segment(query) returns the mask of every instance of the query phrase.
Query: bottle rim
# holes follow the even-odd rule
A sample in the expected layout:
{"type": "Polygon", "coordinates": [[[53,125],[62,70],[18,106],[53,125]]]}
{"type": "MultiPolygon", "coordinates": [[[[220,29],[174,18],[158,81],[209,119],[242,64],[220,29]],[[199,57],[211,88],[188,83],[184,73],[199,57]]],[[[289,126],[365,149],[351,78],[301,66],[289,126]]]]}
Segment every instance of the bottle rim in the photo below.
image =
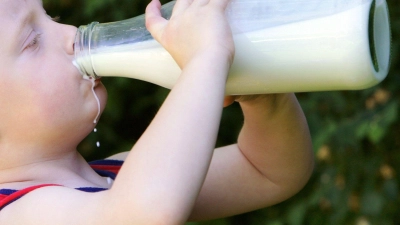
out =
{"type": "Polygon", "coordinates": [[[82,75],[86,75],[98,80],[99,76],[95,73],[95,71],[93,67],[93,62],[91,52],[91,38],[94,28],[94,27],[100,23],[95,21],[87,25],[83,25],[79,26],[75,36],[74,47],[74,53],[75,61],[77,65],[79,70],[81,71],[82,75]],[[85,66],[84,63],[88,65],[85,66]]]}

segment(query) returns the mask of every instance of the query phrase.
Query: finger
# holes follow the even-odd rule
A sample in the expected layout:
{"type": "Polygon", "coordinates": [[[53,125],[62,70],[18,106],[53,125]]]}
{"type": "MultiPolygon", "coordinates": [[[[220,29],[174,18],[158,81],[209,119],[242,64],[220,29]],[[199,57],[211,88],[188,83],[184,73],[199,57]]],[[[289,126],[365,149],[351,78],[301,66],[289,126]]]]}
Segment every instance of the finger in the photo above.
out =
{"type": "Polygon", "coordinates": [[[257,101],[261,99],[267,99],[269,101],[275,101],[277,95],[275,94],[254,94],[252,95],[245,95],[237,96],[235,99],[236,102],[244,102],[257,101]]]}
{"type": "Polygon", "coordinates": [[[230,2],[230,0],[210,0],[209,4],[215,5],[215,6],[224,10],[228,7],[227,6],[230,2]]]}
{"type": "Polygon", "coordinates": [[[160,40],[163,31],[168,21],[166,20],[162,17],[160,9],[161,9],[161,4],[159,0],[152,0],[148,5],[146,8],[145,15],[146,28],[152,35],[156,40],[160,40]]]}
{"type": "Polygon", "coordinates": [[[193,0],[177,0],[173,9],[172,14],[173,15],[179,15],[189,7],[193,2],[193,0]]]}
{"type": "Polygon", "coordinates": [[[206,5],[211,1],[209,0],[194,0],[193,3],[194,4],[198,6],[202,6],[206,5]]]}
{"type": "Polygon", "coordinates": [[[235,97],[233,96],[227,96],[224,98],[223,107],[226,107],[230,105],[235,101],[235,97]]]}

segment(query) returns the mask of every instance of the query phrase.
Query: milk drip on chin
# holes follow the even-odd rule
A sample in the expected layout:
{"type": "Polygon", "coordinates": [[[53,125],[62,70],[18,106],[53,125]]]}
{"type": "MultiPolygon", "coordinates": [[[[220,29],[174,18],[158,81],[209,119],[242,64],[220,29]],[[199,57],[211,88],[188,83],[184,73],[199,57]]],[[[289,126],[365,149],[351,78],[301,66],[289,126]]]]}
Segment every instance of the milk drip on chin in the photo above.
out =
{"type": "Polygon", "coordinates": [[[94,123],[96,124],[100,115],[100,102],[98,97],[94,90],[95,84],[95,79],[92,78],[86,75],[85,76],[84,74],[83,79],[88,80],[92,82],[92,92],[97,102],[98,108],[98,112],[93,122],[94,123]]]}
{"type": "Polygon", "coordinates": [[[84,80],[87,80],[91,82],[92,84],[92,92],[96,100],[98,107],[98,112],[93,122],[95,125],[98,121],[98,117],[99,119],[101,109],[100,106],[100,101],[95,91],[94,92],[95,83],[95,79],[94,79],[86,74],[82,72],[82,71],[78,65],[75,60],[72,62],[74,66],[78,69],[82,76],[84,80]]]}
{"type": "MultiPolygon", "coordinates": [[[[93,122],[95,125],[98,121],[98,117],[99,119],[101,109],[100,106],[100,102],[98,97],[94,90],[95,84],[95,79],[94,79],[86,74],[82,72],[82,71],[78,65],[75,60],[72,62],[75,67],[78,68],[78,69],[84,80],[88,80],[92,82],[92,92],[97,102],[98,108],[98,112],[93,122]]],[[[100,145],[100,141],[97,141],[96,144],[96,145],[99,149],[100,145]]],[[[97,133],[97,128],[94,128],[93,132],[96,133],[97,133]]]]}

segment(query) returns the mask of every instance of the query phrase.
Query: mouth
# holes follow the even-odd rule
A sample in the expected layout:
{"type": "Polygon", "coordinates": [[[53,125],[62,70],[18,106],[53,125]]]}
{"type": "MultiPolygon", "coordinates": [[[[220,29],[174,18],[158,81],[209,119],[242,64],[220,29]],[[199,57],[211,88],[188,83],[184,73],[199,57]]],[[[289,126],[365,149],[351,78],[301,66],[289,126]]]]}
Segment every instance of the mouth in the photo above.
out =
{"type": "Polygon", "coordinates": [[[83,79],[91,82],[92,83],[92,87],[94,88],[98,86],[101,82],[101,77],[95,78],[91,77],[87,75],[85,75],[84,74],[83,79]]]}
{"type": "MultiPolygon", "coordinates": [[[[94,88],[98,86],[101,82],[101,78],[96,78],[98,79],[94,80],[94,88]]],[[[93,79],[93,78],[92,77],[92,79],[93,79]]]]}

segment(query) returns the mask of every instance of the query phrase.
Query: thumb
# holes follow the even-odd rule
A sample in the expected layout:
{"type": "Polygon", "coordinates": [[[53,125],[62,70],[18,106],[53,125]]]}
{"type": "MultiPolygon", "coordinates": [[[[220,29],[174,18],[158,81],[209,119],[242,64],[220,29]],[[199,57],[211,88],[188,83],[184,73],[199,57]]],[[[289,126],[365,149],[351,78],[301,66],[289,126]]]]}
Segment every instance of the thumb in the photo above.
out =
{"type": "Polygon", "coordinates": [[[160,40],[164,29],[168,22],[167,20],[162,17],[161,12],[161,4],[159,0],[152,0],[147,6],[145,12],[145,21],[147,30],[150,32],[154,39],[158,41],[160,40]]]}

